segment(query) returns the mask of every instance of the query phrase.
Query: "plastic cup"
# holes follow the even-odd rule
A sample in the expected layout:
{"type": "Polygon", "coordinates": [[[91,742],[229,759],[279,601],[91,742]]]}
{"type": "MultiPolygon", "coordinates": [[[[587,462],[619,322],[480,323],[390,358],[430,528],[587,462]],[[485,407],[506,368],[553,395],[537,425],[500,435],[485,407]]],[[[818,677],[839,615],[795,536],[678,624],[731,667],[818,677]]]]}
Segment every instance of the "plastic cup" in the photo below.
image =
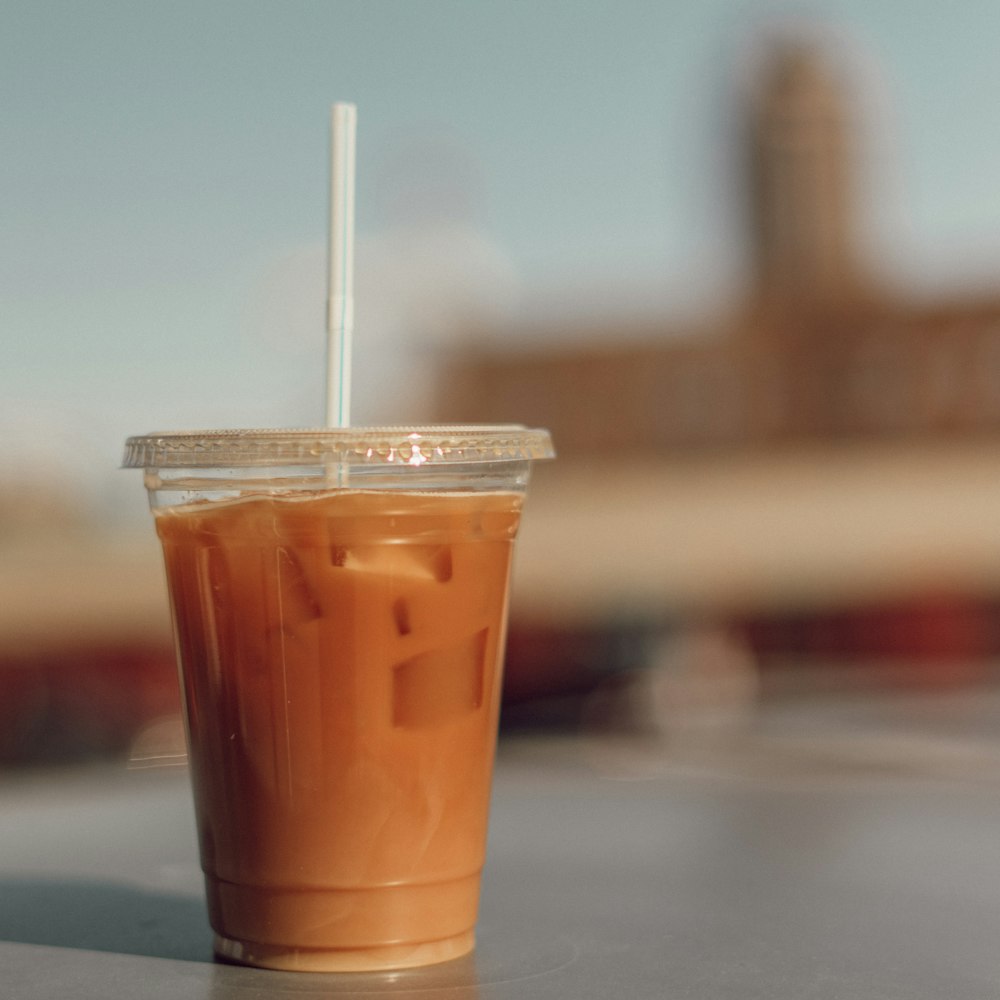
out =
{"type": "Polygon", "coordinates": [[[217,956],[240,963],[287,970],[352,971],[420,966],[459,957],[473,948],[498,719],[512,549],[532,461],[554,456],[548,432],[512,426],[156,433],[127,441],[124,466],[142,469],[165,559],[180,673],[201,856],[217,956]]]}

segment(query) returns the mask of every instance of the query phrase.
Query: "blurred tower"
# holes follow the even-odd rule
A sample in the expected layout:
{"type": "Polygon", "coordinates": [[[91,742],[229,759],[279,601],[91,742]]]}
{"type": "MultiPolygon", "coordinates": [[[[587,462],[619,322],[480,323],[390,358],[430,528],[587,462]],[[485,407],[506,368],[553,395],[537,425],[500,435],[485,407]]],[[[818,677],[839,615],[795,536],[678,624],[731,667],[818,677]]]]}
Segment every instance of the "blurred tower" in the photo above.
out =
{"type": "Polygon", "coordinates": [[[848,114],[846,95],[820,54],[809,46],[798,42],[782,44],[770,58],[749,115],[749,206],[755,273],[755,293],[759,305],[770,311],[813,312],[855,301],[864,294],[864,274],[859,262],[855,225],[855,137],[848,114]]]}

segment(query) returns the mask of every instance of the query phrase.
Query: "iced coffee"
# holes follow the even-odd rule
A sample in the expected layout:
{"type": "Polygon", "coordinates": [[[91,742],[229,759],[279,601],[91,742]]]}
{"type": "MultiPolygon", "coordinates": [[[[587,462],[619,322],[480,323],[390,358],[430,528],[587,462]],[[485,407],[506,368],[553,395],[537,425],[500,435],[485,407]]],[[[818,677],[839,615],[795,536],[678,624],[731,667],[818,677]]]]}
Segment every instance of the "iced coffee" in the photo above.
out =
{"type": "Polygon", "coordinates": [[[504,450],[496,446],[497,431],[477,431],[484,439],[447,458],[455,435],[422,436],[415,467],[403,446],[401,465],[389,450],[344,454],[285,457],[288,468],[213,469],[208,477],[187,467],[172,476],[143,458],[167,570],[184,698],[202,862],[218,954],[237,961],[285,969],[352,970],[422,965],[459,956],[473,947],[500,693],[509,575],[530,458],[551,454],[547,436],[504,450]],[[435,441],[445,449],[436,468],[425,450],[435,441]]]}

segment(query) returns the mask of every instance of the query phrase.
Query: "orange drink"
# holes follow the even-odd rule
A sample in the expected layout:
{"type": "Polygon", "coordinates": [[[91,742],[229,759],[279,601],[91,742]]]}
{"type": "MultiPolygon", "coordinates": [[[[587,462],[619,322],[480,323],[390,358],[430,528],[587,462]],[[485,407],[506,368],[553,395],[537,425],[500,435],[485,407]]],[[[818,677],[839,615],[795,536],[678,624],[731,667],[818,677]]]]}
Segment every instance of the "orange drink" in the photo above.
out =
{"type": "Polygon", "coordinates": [[[456,461],[410,463],[355,461],[338,452],[335,475],[328,454],[312,468],[300,456],[266,472],[217,467],[208,475],[180,467],[173,478],[162,454],[155,469],[143,458],[166,566],[184,700],[201,854],[217,953],[230,960],[283,969],[354,970],[422,965],[459,956],[473,948],[499,708],[510,567],[529,463],[523,456],[472,460],[468,444],[456,461]]]}

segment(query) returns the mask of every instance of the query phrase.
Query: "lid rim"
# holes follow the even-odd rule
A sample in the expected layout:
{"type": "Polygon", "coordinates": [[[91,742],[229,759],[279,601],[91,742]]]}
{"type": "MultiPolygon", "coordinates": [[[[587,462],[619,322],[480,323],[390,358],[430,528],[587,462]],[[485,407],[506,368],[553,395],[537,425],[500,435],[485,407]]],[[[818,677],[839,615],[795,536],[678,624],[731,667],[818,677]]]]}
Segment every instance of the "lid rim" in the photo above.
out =
{"type": "Polygon", "coordinates": [[[515,424],[475,425],[471,424],[320,428],[204,430],[155,432],[127,438],[122,464],[123,468],[192,468],[286,466],[322,466],[332,462],[348,465],[374,465],[475,464],[549,459],[556,454],[548,431],[515,424]]]}

